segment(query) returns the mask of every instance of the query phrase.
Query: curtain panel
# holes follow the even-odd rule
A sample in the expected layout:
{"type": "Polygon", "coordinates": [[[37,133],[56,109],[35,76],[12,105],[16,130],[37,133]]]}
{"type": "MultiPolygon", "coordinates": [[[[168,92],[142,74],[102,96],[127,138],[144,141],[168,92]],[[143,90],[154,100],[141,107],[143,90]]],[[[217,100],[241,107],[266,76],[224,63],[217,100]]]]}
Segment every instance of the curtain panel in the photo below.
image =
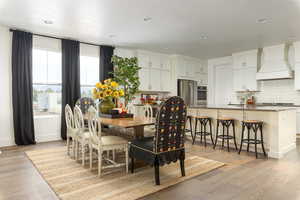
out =
{"type": "Polygon", "coordinates": [[[32,88],[32,34],[30,33],[15,30],[13,31],[12,46],[12,92],[13,114],[14,133],[15,141],[16,145],[24,145],[35,144],[34,122],[33,117],[33,112],[32,101],[33,97],[32,88]]]}
{"type": "Polygon", "coordinates": [[[111,61],[112,55],[113,57],[114,47],[110,46],[106,46],[102,45],[101,47],[100,45],[100,71],[99,69],[100,75],[100,81],[102,81],[109,78],[111,78],[114,76],[111,74],[113,71],[113,65],[111,61]]]}
{"type": "Polygon", "coordinates": [[[61,126],[61,138],[65,140],[67,136],[66,130],[65,111],[65,107],[68,103],[73,110],[74,107],[76,102],[80,97],[80,43],[77,41],[63,39],[62,42],[62,103],[61,126]]]}

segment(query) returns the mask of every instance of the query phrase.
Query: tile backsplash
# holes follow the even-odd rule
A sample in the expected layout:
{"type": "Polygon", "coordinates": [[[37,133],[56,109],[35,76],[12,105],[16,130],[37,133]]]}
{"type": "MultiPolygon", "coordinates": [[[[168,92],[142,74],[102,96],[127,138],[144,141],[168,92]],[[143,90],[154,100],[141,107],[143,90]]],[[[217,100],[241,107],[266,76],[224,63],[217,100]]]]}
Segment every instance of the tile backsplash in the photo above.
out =
{"type": "Polygon", "coordinates": [[[255,94],[257,103],[293,103],[297,105],[300,105],[300,91],[295,90],[294,87],[294,80],[292,79],[284,79],[282,80],[276,80],[258,81],[258,90],[261,91],[256,94],[256,96],[255,94]]]}

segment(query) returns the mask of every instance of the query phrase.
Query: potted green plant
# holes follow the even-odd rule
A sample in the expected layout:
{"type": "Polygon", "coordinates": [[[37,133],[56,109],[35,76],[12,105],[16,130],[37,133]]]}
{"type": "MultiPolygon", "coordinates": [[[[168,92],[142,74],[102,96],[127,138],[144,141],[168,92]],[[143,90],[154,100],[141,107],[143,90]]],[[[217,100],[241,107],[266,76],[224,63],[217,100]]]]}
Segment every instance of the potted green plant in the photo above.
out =
{"type": "Polygon", "coordinates": [[[138,61],[137,57],[125,58],[114,55],[112,58],[112,62],[114,65],[114,70],[113,74],[114,78],[113,77],[114,81],[118,82],[123,89],[124,90],[124,94],[125,106],[133,99],[134,95],[138,92],[140,84],[138,73],[138,72],[141,68],[138,65],[138,61]]]}

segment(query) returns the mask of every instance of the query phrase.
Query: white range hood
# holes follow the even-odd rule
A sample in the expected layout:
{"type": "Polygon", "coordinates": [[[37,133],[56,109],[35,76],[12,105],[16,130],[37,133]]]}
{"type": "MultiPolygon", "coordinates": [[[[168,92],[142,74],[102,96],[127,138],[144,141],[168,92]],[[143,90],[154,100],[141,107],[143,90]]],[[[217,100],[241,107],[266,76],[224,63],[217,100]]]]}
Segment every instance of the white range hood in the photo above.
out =
{"type": "Polygon", "coordinates": [[[292,51],[291,45],[285,44],[280,45],[272,46],[264,48],[261,57],[261,66],[259,70],[256,75],[256,79],[259,80],[265,80],[284,79],[292,79],[294,76],[294,74],[290,61],[293,56],[294,51],[292,51]]]}

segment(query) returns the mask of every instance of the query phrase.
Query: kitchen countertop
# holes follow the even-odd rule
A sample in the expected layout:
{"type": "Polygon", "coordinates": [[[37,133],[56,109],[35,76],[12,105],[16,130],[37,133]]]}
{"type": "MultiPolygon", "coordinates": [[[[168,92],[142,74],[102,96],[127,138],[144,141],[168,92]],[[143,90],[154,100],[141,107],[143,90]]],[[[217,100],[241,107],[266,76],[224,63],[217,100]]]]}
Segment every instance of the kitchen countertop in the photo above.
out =
{"type": "Polygon", "coordinates": [[[233,110],[241,110],[256,111],[271,111],[276,112],[288,110],[297,109],[297,107],[276,106],[260,106],[250,105],[246,106],[236,105],[220,105],[212,104],[209,104],[205,105],[199,105],[189,106],[189,108],[194,108],[211,109],[216,109],[233,110]]]}

